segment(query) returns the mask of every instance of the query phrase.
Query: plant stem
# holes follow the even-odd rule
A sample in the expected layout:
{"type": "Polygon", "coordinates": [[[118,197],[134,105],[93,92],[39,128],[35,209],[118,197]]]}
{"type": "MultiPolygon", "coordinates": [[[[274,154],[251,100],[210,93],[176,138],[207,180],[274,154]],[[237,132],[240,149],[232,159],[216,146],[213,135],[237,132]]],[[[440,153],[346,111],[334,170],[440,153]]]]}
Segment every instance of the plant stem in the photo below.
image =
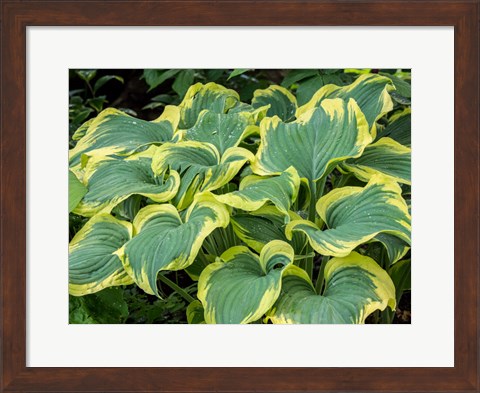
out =
{"type": "Polygon", "coordinates": [[[205,267],[209,265],[209,261],[207,259],[203,250],[204,249],[201,249],[198,254],[197,256],[200,261],[204,266],[205,267]]]}
{"type": "Polygon", "coordinates": [[[297,263],[294,259],[294,264],[297,264],[297,266],[304,270],[306,270],[306,259],[304,258],[305,259],[300,259],[297,263]]]}
{"type": "Polygon", "coordinates": [[[166,277],[159,273],[158,277],[160,281],[167,285],[176,292],[183,297],[186,301],[190,303],[196,300],[190,295],[187,292],[172,281],[166,277]]]}
{"type": "Polygon", "coordinates": [[[392,324],[395,315],[393,311],[388,307],[381,313],[381,323],[386,324],[392,324]]]}
{"type": "Polygon", "coordinates": [[[226,229],[227,233],[229,236],[229,247],[235,246],[238,245],[238,244],[235,232],[234,232],[232,224],[230,223],[227,227],[226,229]]]}
{"type": "Polygon", "coordinates": [[[380,264],[383,269],[388,269],[389,261],[388,255],[384,247],[382,247],[380,253],[380,264]]]}
{"type": "Polygon", "coordinates": [[[315,222],[315,218],[316,192],[316,185],[315,181],[313,181],[309,180],[310,196],[310,201],[308,214],[308,218],[311,222],[315,222]]]}
{"type": "Polygon", "coordinates": [[[352,176],[351,174],[342,174],[335,187],[333,188],[340,188],[344,186],[352,176]]]}
{"type": "Polygon", "coordinates": [[[95,98],[95,93],[90,83],[88,82],[90,81],[85,80],[86,83],[92,95],[92,98],[95,98]]]}
{"type": "Polygon", "coordinates": [[[310,253],[305,255],[296,255],[294,258],[294,260],[301,260],[315,256],[313,252],[310,253]]]}
{"type": "Polygon", "coordinates": [[[220,228],[219,230],[218,228],[212,232],[212,239],[213,239],[216,246],[215,247],[215,255],[217,255],[217,256],[221,254],[221,250],[225,250],[225,245],[223,235],[220,228]]]}
{"type": "Polygon", "coordinates": [[[319,272],[315,286],[315,289],[317,294],[321,294],[324,278],[325,267],[330,257],[326,256],[323,256],[322,259],[319,272]]]}
{"type": "Polygon", "coordinates": [[[203,246],[206,250],[208,254],[213,255],[215,255],[215,248],[212,244],[210,237],[207,237],[204,241],[203,246]]]}
{"type": "MultiPolygon", "coordinates": [[[[314,257],[307,257],[305,261],[305,270],[311,279],[312,279],[313,273],[313,263],[314,257]]],[[[309,244],[309,247],[308,252],[313,251],[313,249],[309,244]]]]}
{"type": "MultiPolygon", "coordinates": [[[[316,190],[316,182],[309,180],[310,196],[310,201],[309,205],[308,218],[310,222],[315,222],[315,218],[316,190]]],[[[311,279],[313,275],[313,261],[314,257],[310,257],[305,260],[305,270],[311,279]]],[[[313,252],[313,249],[309,243],[307,249],[307,253],[313,252]]]]}
{"type": "Polygon", "coordinates": [[[316,188],[316,201],[323,196],[327,178],[328,176],[325,174],[318,182],[318,184],[316,188]]]}

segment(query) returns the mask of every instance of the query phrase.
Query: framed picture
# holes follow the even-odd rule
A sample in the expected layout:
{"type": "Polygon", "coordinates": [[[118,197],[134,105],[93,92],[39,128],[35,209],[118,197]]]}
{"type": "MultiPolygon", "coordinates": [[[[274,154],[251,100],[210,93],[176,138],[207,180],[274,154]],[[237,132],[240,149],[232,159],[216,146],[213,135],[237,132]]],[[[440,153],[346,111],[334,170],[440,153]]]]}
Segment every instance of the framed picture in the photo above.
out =
{"type": "Polygon", "coordinates": [[[7,2],[2,3],[1,263],[2,329],[2,391],[432,391],[478,391],[479,180],[479,1],[362,2],[154,2],[7,2]],[[209,209],[216,215],[189,240],[186,231],[171,259],[158,266],[145,265],[149,222],[163,215],[176,216],[181,224],[209,209]],[[343,235],[331,216],[330,205],[361,211],[351,194],[332,195],[347,185],[355,197],[379,184],[395,196],[387,215],[395,227],[371,228],[356,239],[351,238],[359,220],[348,213],[343,235]],[[187,173],[185,164],[167,161],[169,150],[181,148],[189,158],[201,151],[225,158],[230,174],[223,180],[209,180],[216,187],[198,183],[203,172],[187,173]],[[328,299],[328,286],[336,287],[339,303],[331,302],[328,314],[302,298],[292,307],[288,284],[294,278],[310,285],[315,296],[328,299]],[[247,285],[239,291],[254,300],[241,302],[226,283],[240,261],[266,268],[262,274],[239,279],[260,285],[260,296],[247,285]],[[90,237],[99,225],[115,226],[114,237],[126,232],[121,245],[103,234],[93,253],[102,248],[115,270],[108,273],[92,266],[90,237]],[[331,137],[308,123],[313,120],[343,134],[319,154],[291,136],[300,131],[322,139],[331,137]],[[342,292],[342,267],[357,268],[353,281],[372,283],[373,295],[366,288],[355,304],[349,289],[342,292]],[[271,238],[260,232],[245,234],[255,216],[272,229],[278,219],[289,234],[271,238]],[[121,126],[125,122],[138,131],[138,141],[122,141],[121,126]],[[195,100],[213,91],[216,98],[192,116],[195,100]],[[225,141],[206,131],[209,121],[229,131],[225,141]],[[281,200],[267,195],[272,183],[291,197],[281,200]],[[408,266],[408,282],[399,283],[393,271],[408,266]],[[115,122],[115,136],[105,144],[102,132],[115,122]],[[283,134],[289,149],[276,149],[275,137],[283,134]],[[132,300],[142,305],[138,314],[123,311],[123,304],[133,309],[132,300]],[[152,171],[152,185],[136,175],[152,171]],[[383,151],[388,151],[388,164],[377,165],[383,151]],[[408,116],[404,134],[394,128],[408,116]],[[121,165],[122,179],[107,166],[121,165]],[[137,189],[127,191],[122,183],[126,178],[137,189]],[[345,122],[337,127],[339,117],[352,123],[351,134],[345,122]],[[169,130],[168,143],[156,140],[169,130]],[[370,85],[383,86],[376,97],[370,85]],[[211,244],[195,245],[204,236],[211,244]],[[322,238],[334,226],[336,235],[322,238]],[[115,97],[108,92],[122,85],[115,97]],[[315,173],[301,169],[312,164],[315,173]],[[366,93],[378,98],[363,101],[366,93]],[[367,152],[378,156],[370,162],[367,152]],[[266,203],[268,214],[258,208],[266,203]],[[368,109],[374,100],[378,109],[368,109]]]}

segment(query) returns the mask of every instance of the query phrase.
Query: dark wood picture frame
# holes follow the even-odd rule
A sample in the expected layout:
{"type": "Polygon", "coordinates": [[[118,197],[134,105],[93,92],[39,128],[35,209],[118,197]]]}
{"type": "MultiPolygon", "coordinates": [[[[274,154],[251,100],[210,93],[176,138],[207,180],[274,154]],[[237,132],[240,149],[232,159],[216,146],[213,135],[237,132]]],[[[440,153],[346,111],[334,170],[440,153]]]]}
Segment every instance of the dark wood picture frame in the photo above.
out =
{"type": "Polygon", "coordinates": [[[181,1],[24,1],[2,0],[1,5],[1,233],[1,392],[114,392],[150,392],[263,391],[268,392],[291,391],[454,392],[479,392],[479,277],[479,25],[479,0],[358,1],[350,0],[300,1],[181,1]],[[155,368],[26,368],[26,81],[26,26],[205,26],[317,26],[455,26],[455,107],[454,166],[455,178],[454,224],[455,270],[455,367],[449,368],[155,368]]]}

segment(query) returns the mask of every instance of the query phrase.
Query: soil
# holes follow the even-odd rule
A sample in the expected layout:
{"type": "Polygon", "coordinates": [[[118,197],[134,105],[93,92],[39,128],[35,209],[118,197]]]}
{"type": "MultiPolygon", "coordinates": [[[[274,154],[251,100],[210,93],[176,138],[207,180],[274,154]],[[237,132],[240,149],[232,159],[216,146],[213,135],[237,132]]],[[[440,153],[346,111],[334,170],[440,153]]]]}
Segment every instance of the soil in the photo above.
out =
{"type": "Polygon", "coordinates": [[[395,324],[411,324],[411,291],[406,291],[401,298],[396,310],[395,315],[393,322],[395,324]]]}

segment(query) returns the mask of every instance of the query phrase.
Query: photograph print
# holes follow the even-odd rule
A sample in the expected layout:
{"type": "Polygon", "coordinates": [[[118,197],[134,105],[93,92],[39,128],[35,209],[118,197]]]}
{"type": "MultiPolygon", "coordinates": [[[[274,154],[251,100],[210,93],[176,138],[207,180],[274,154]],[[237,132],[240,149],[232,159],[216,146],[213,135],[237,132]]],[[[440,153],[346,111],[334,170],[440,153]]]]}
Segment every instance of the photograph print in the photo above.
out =
{"type": "Polygon", "coordinates": [[[69,190],[69,323],[77,324],[411,324],[411,69],[226,69],[69,69],[69,147],[68,162],[69,190]]]}

